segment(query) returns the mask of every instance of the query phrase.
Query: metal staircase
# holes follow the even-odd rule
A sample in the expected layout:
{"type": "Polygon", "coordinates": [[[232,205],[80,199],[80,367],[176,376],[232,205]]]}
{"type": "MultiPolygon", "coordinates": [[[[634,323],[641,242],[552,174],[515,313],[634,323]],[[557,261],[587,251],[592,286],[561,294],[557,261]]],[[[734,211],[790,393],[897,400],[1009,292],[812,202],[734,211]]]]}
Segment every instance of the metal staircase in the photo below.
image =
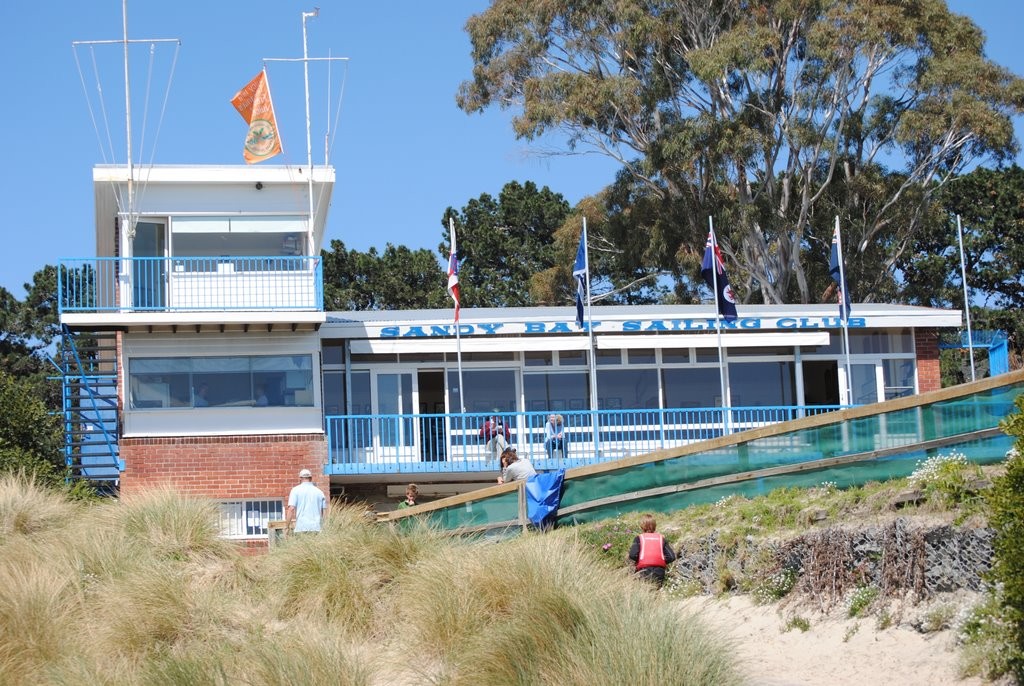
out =
{"type": "Polygon", "coordinates": [[[64,325],[61,338],[59,364],[62,374],[62,412],[65,440],[65,460],[71,479],[83,479],[92,482],[102,491],[117,491],[120,473],[124,467],[118,450],[119,422],[117,380],[116,332],[93,333],[72,332],[64,325]]]}

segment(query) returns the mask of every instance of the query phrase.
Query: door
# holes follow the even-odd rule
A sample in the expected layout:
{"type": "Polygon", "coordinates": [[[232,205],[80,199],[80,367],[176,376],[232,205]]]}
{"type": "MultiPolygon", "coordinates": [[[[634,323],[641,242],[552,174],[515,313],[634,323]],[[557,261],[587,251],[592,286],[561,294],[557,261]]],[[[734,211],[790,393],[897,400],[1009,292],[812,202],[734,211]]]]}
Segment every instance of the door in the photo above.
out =
{"type": "Polygon", "coordinates": [[[137,310],[163,310],[166,306],[166,230],[163,222],[139,221],[136,225],[132,246],[132,307],[137,310]]]}
{"type": "Polygon", "coordinates": [[[420,370],[417,375],[420,418],[419,426],[420,436],[420,456],[423,461],[444,461],[447,457],[447,446],[445,438],[448,434],[445,424],[444,372],[440,370],[420,370]]]}
{"type": "Polygon", "coordinates": [[[413,396],[414,390],[414,376],[410,371],[397,373],[377,373],[375,386],[376,392],[374,414],[378,414],[376,435],[378,448],[384,461],[410,461],[417,453],[415,447],[418,443],[415,429],[413,396]]]}

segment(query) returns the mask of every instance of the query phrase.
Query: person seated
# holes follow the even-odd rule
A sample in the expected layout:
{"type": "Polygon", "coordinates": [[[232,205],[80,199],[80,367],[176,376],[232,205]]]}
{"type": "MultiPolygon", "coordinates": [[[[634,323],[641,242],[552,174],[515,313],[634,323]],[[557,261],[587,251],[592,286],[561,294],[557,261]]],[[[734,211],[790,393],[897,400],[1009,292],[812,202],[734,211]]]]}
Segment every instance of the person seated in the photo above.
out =
{"type": "Polygon", "coordinates": [[[563,420],[562,415],[552,414],[545,425],[545,437],[544,442],[548,458],[553,458],[556,451],[560,453],[563,458],[565,457],[565,442],[563,420]]]}
{"type": "Polygon", "coordinates": [[[525,458],[521,459],[514,448],[508,448],[501,454],[502,474],[496,479],[499,484],[509,483],[520,480],[526,480],[537,473],[530,461],[525,458]]]}
{"type": "Polygon", "coordinates": [[[256,386],[255,399],[254,406],[261,407],[265,407],[269,405],[268,396],[267,398],[265,387],[261,384],[256,386]]]}
{"type": "Polygon", "coordinates": [[[487,442],[487,450],[494,458],[498,458],[509,446],[511,438],[511,432],[504,423],[501,417],[495,414],[488,418],[482,426],[479,432],[479,436],[487,442]]]}

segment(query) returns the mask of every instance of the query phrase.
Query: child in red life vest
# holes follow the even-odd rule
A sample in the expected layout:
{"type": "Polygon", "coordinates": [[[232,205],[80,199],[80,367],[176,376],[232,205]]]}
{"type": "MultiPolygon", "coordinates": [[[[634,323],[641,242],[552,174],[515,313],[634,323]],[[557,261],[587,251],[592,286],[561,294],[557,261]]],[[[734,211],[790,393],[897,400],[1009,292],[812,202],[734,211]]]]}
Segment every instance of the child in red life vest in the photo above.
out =
{"type": "Polygon", "coordinates": [[[635,563],[637,575],[653,582],[660,588],[664,582],[667,565],[676,560],[676,555],[662,535],[655,532],[656,526],[656,521],[652,514],[644,514],[640,522],[641,534],[634,539],[628,555],[629,559],[635,563]]]}

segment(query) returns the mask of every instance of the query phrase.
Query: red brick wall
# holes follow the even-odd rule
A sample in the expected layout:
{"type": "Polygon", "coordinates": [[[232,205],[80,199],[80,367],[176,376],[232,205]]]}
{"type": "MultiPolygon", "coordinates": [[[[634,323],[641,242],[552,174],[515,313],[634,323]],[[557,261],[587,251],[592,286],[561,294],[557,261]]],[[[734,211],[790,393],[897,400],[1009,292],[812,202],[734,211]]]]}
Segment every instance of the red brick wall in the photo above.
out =
{"type": "Polygon", "coordinates": [[[126,465],[121,477],[120,488],[122,495],[130,495],[154,486],[170,485],[185,493],[217,499],[286,499],[290,489],[299,482],[298,473],[303,468],[309,468],[314,476],[313,481],[325,494],[329,493],[329,478],[322,473],[327,457],[327,444],[323,434],[281,435],[146,438],[121,438],[120,455],[126,465]]]}
{"type": "Polygon", "coordinates": [[[941,389],[941,376],[939,354],[939,337],[937,329],[915,329],[915,345],[917,360],[917,368],[919,393],[941,389]]]}

